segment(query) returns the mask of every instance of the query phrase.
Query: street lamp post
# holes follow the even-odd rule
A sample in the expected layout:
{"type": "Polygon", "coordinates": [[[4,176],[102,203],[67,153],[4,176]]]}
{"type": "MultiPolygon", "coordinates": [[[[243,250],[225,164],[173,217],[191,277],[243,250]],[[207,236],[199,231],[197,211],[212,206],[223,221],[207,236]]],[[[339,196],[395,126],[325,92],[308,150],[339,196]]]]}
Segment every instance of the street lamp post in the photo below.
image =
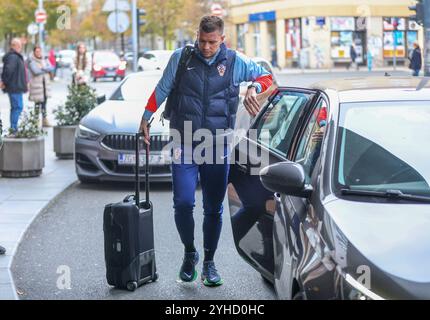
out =
{"type": "Polygon", "coordinates": [[[137,0],[132,0],[132,34],[133,54],[133,72],[137,72],[138,51],[138,34],[137,7],[137,0]]]}
{"type": "MultiPolygon", "coordinates": [[[[41,48],[42,54],[44,57],[45,49],[43,36],[44,32],[44,25],[43,23],[39,23],[39,44],[41,48]]],[[[44,11],[43,4],[43,0],[38,0],[38,8],[40,12],[44,11]]]]}
{"type": "Polygon", "coordinates": [[[424,32],[424,49],[423,47],[424,55],[424,72],[425,76],[430,77],[430,0],[416,0],[416,4],[409,6],[409,10],[413,11],[416,13],[410,17],[410,19],[417,22],[419,25],[423,26],[424,32]]]}
{"type": "Polygon", "coordinates": [[[393,24],[394,29],[393,30],[393,47],[394,51],[393,56],[393,67],[395,71],[397,68],[397,38],[398,22],[397,18],[394,18],[392,22],[393,24]]]}
{"type": "Polygon", "coordinates": [[[424,11],[424,72],[425,76],[430,77],[430,0],[424,0],[424,7],[423,5],[424,11]]]}

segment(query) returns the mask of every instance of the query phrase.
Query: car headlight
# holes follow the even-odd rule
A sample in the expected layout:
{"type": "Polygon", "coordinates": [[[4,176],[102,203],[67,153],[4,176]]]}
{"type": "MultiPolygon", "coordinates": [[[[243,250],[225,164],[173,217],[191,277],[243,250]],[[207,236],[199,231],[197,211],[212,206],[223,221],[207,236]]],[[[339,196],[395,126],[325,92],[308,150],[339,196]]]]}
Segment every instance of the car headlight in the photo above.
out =
{"type": "Polygon", "coordinates": [[[93,69],[95,69],[93,70],[97,72],[102,70],[102,67],[98,65],[94,65],[93,69]]]}
{"type": "Polygon", "coordinates": [[[80,125],[79,125],[77,130],[76,131],[76,137],[83,139],[92,140],[96,140],[100,137],[100,133],[85,127],[86,126],[80,125]]]}

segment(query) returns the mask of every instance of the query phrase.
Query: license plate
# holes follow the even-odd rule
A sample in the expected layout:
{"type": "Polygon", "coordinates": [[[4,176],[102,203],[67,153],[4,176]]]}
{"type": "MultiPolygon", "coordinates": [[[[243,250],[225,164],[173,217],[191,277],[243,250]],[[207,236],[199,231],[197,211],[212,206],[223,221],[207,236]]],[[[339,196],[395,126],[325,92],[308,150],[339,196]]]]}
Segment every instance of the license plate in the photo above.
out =
{"type": "Polygon", "coordinates": [[[114,72],[108,72],[107,71],[106,76],[116,76],[116,73],[114,72]]]}
{"type": "MultiPolygon", "coordinates": [[[[121,165],[127,165],[134,166],[136,162],[136,159],[135,154],[127,154],[122,153],[118,154],[118,164],[121,165]]],[[[156,155],[150,155],[149,158],[149,164],[152,165],[163,165],[168,163],[168,159],[162,154],[158,154],[156,155]]],[[[146,163],[146,155],[144,154],[140,154],[139,159],[139,166],[143,167],[146,163]]]]}
{"type": "MultiPolygon", "coordinates": [[[[134,154],[125,154],[122,153],[118,154],[118,164],[121,165],[127,165],[134,166],[136,163],[136,155],[134,154]]],[[[144,166],[146,162],[146,157],[144,154],[140,154],[142,155],[139,155],[139,166],[144,166]]]]}

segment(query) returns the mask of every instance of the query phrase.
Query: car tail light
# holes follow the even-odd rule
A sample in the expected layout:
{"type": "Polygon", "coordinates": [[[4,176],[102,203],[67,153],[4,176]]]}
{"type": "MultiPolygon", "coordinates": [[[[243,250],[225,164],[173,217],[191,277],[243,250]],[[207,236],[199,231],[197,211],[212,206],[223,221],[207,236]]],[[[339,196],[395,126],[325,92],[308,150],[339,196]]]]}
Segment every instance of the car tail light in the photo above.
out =
{"type": "Polygon", "coordinates": [[[94,71],[96,71],[97,72],[102,70],[102,67],[98,65],[94,65],[93,67],[94,71]]]}

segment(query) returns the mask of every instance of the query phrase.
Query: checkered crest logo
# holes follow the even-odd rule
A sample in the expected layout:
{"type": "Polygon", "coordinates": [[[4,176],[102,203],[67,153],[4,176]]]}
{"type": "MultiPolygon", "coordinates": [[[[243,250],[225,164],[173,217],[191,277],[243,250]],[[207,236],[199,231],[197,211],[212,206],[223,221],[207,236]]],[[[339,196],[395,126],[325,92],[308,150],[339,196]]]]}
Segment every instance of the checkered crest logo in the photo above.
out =
{"type": "Polygon", "coordinates": [[[220,76],[223,77],[225,73],[226,69],[226,66],[222,64],[221,64],[217,66],[218,71],[220,76]]]}

